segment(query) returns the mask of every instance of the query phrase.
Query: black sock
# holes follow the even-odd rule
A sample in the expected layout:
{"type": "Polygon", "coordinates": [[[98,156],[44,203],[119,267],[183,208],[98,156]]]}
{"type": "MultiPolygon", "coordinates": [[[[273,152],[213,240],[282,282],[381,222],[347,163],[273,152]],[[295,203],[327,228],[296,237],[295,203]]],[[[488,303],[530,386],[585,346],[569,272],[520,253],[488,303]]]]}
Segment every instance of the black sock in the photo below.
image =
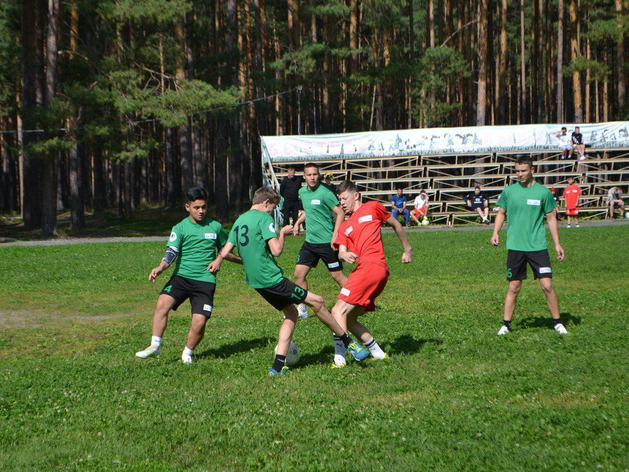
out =
{"type": "Polygon", "coordinates": [[[556,326],[559,324],[562,324],[562,322],[561,318],[555,318],[557,319],[553,319],[553,325],[556,326]]]}
{"type": "Polygon", "coordinates": [[[503,320],[503,325],[507,327],[509,330],[511,326],[511,320],[503,320]]]}
{"type": "Polygon", "coordinates": [[[286,356],[281,355],[277,354],[275,358],[273,365],[273,369],[277,372],[280,372],[285,365],[286,361],[286,356]]]}
{"type": "Polygon", "coordinates": [[[346,349],[352,341],[352,340],[347,333],[342,334],[344,335],[339,336],[340,339],[343,343],[346,349]]]}

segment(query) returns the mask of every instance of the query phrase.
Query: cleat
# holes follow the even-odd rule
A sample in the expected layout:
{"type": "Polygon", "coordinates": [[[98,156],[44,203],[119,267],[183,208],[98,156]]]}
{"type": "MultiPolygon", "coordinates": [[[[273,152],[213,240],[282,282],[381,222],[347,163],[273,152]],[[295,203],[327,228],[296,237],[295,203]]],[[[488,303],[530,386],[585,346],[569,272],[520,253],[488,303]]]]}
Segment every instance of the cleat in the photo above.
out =
{"type": "Polygon", "coordinates": [[[189,355],[183,354],[181,359],[184,365],[185,364],[192,364],[193,362],[193,357],[189,355]]]}
{"type": "Polygon", "coordinates": [[[340,369],[345,368],[347,364],[345,362],[341,364],[336,364],[334,361],[331,365],[331,368],[334,369],[340,369]]]}
{"type": "Polygon", "coordinates": [[[569,224],[568,223],[567,228],[571,228],[571,225],[569,224]]]}
{"type": "Polygon", "coordinates": [[[303,319],[308,318],[308,310],[306,305],[302,303],[297,306],[298,310],[298,314],[299,318],[303,319]]]}
{"type": "Polygon", "coordinates": [[[579,224],[576,224],[575,227],[578,228],[579,228],[579,224]]]}
{"type": "Polygon", "coordinates": [[[151,357],[158,358],[160,357],[160,346],[151,344],[148,348],[144,350],[136,352],[135,356],[142,359],[146,359],[151,357]]]}
{"type": "Polygon", "coordinates": [[[502,336],[507,334],[511,331],[510,330],[507,326],[503,325],[499,330],[497,334],[498,336],[502,336]]]}
{"type": "Polygon", "coordinates": [[[367,349],[365,349],[359,344],[355,341],[352,341],[346,349],[346,351],[351,353],[356,361],[361,361],[369,357],[370,353],[367,349]]]}
{"type": "Polygon", "coordinates": [[[563,324],[560,323],[556,325],[555,324],[554,328],[556,332],[563,335],[568,334],[568,332],[566,328],[565,328],[563,324]]]}
{"type": "Polygon", "coordinates": [[[290,369],[286,366],[284,366],[279,372],[272,368],[269,369],[269,373],[268,376],[271,377],[280,375],[284,375],[289,374],[291,373],[290,369]]]}
{"type": "Polygon", "coordinates": [[[390,358],[390,356],[386,353],[384,353],[384,357],[380,358],[376,358],[372,356],[369,360],[372,361],[377,361],[386,360],[390,358]]]}

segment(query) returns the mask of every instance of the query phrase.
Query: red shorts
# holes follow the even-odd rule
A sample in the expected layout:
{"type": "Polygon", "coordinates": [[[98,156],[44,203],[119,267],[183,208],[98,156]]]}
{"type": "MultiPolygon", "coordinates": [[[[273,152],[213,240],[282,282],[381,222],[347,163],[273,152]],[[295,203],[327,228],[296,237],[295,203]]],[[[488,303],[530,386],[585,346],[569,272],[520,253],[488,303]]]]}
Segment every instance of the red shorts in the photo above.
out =
{"type": "Polygon", "coordinates": [[[385,287],[388,280],[389,273],[388,268],[379,264],[367,263],[360,265],[351,272],[345,285],[339,294],[338,299],[346,302],[352,305],[365,307],[367,312],[371,312],[375,310],[375,300],[381,294],[385,287]]]}
{"type": "Polygon", "coordinates": [[[570,208],[566,209],[566,215],[569,216],[578,216],[579,214],[579,207],[575,207],[577,208],[570,208]]]}
{"type": "Polygon", "coordinates": [[[426,215],[427,205],[424,205],[421,209],[417,210],[417,209],[412,210],[412,212],[411,212],[415,217],[419,218],[420,216],[424,216],[426,215]]]}

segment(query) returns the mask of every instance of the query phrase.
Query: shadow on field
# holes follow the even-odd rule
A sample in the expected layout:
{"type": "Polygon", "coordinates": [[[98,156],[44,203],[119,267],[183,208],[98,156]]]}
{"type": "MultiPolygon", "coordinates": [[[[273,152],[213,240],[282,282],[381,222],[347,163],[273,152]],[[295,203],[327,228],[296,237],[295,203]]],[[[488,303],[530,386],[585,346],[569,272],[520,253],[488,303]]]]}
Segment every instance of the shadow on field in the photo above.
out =
{"type": "MultiPolygon", "coordinates": [[[[517,323],[519,328],[525,329],[538,328],[552,328],[553,326],[552,318],[549,316],[532,316],[521,319],[521,321],[517,323]]],[[[567,327],[571,326],[576,326],[581,324],[581,317],[573,316],[569,313],[561,313],[562,323],[567,327]]]]}
{"type": "Polygon", "coordinates": [[[203,352],[198,355],[199,358],[211,357],[222,358],[226,358],[238,353],[250,351],[250,350],[265,347],[274,339],[267,337],[262,337],[254,339],[243,340],[230,344],[224,345],[214,349],[209,349],[203,352]]]}
{"type": "Polygon", "coordinates": [[[436,345],[440,345],[444,342],[439,339],[430,338],[426,339],[417,339],[410,335],[401,335],[390,344],[390,348],[389,350],[391,354],[411,354],[416,353],[427,343],[432,343],[436,345]]]}
{"type": "Polygon", "coordinates": [[[300,357],[298,366],[301,367],[312,364],[328,364],[331,360],[334,353],[333,346],[326,346],[317,353],[307,354],[302,354],[300,357]]]}

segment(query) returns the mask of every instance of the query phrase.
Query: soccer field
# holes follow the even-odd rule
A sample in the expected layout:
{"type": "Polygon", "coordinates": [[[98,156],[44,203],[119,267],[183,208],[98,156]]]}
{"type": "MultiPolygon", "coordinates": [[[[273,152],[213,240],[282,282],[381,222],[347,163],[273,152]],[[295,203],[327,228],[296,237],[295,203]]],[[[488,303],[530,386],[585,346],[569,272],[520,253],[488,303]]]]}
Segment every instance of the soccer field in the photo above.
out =
{"type": "MultiPolygon", "coordinates": [[[[138,360],[133,353],[149,345],[151,318],[159,290],[169,277],[170,270],[153,286],[146,277],[162,256],[165,242],[37,247],[0,247],[0,462],[2,470],[265,470],[280,471],[555,470],[629,470],[629,386],[627,312],[629,305],[629,225],[559,230],[567,259],[559,264],[551,251],[561,311],[569,336],[555,334],[543,295],[532,275],[524,284],[510,335],[498,337],[506,288],[506,248],[490,246],[491,231],[409,233],[415,262],[402,266],[400,243],[392,233],[384,236],[391,277],[374,313],[362,319],[391,358],[382,362],[351,363],[344,369],[330,369],[333,353],[332,334],[312,316],[298,323],[294,339],[303,354],[291,376],[266,378],[282,316],[245,284],[241,267],[225,262],[219,276],[214,311],[194,365],[181,365],[180,358],[190,321],[188,302],[171,316],[160,359],[138,360]]],[[[322,266],[309,274],[310,288],[333,306],[338,289],[322,266]]],[[[302,238],[289,238],[279,263],[290,278],[302,238]]]]}

